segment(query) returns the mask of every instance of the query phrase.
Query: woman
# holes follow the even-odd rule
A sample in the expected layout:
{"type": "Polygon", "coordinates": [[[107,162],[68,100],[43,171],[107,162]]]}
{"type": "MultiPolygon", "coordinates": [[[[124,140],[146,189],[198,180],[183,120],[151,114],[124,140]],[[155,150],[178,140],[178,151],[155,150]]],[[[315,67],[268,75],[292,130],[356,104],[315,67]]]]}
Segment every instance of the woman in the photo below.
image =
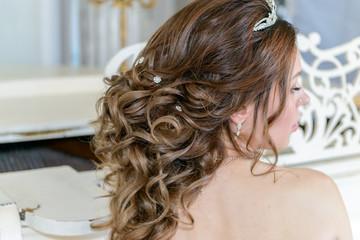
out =
{"type": "Polygon", "coordinates": [[[110,207],[112,214],[105,226],[111,227],[111,239],[133,240],[138,239],[277,239],[352,239],[349,221],[337,188],[330,178],[316,171],[303,169],[286,169],[259,161],[265,148],[272,150],[277,158],[278,149],[286,148],[291,133],[297,130],[299,117],[299,108],[310,101],[297,80],[301,72],[299,56],[295,43],[296,33],[290,24],[276,17],[276,8],[272,0],[196,0],[174,15],[156,32],[142,52],[133,68],[126,72],[106,80],[110,87],[99,101],[98,127],[94,140],[96,154],[103,161],[102,166],[110,171],[105,180],[112,187],[110,207]]]}

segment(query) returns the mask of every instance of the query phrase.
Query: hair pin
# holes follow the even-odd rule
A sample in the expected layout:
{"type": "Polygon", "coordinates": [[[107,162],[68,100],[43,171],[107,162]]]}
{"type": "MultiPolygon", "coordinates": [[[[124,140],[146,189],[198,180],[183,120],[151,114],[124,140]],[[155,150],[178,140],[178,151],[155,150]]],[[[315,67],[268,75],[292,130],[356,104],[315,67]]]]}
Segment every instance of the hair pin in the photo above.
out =
{"type": "Polygon", "coordinates": [[[144,61],[144,57],[142,57],[139,59],[138,60],[136,64],[137,65],[142,64],[144,61]]]}
{"type": "Polygon", "coordinates": [[[175,107],[177,111],[182,112],[183,111],[181,107],[182,106],[176,105],[175,107]]]}
{"type": "Polygon", "coordinates": [[[156,83],[160,83],[162,79],[158,76],[155,76],[153,79],[154,82],[156,83]]]}

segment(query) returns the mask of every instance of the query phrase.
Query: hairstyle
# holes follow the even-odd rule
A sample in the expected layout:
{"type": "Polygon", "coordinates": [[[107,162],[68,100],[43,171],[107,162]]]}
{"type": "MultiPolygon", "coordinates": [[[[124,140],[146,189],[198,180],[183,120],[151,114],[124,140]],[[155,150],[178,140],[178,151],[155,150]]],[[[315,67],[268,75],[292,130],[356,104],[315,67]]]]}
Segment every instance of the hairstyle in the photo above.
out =
{"type": "MultiPolygon", "coordinates": [[[[258,21],[268,15],[270,10],[265,0],[196,0],[175,14],[153,35],[139,56],[145,58],[141,63],[133,65],[131,69],[118,75],[104,80],[109,86],[104,96],[97,103],[99,117],[96,122],[96,131],[93,141],[96,156],[101,160],[101,166],[108,171],[104,181],[112,187],[109,194],[111,215],[109,221],[99,226],[111,227],[111,239],[170,239],[175,232],[179,221],[178,210],[185,212],[190,224],[194,222],[187,209],[196,198],[202,186],[208,184],[222,161],[216,160],[214,156],[224,157],[222,135],[226,134],[241,155],[247,158],[234,141],[229,119],[240,107],[255,102],[254,127],[258,118],[258,112],[262,111],[264,125],[264,138],[274,151],[277,159],[277,151],[268,134],[268,129],[281,113],[285,105],[288,86],[287,80],[293,64],[296,34],[294,29],[287,21],[279,20],[272,26],[254,33],[253,28],[258,21]],[[277,112],[269,117],[267,113],[270,90],[275,87],[280,89],[281,103],[277,112]],[[161,82],[156,83],[152,80],[156,76],[161,77],[161,82]],[[177,110],[176,106],[180,106],[182,111],[177,110]]],[[[257,163],[262,153],[257,153],[253,166],[257,163]]],[[[246,143],[251,144],[253,133],[246,143]]]]}

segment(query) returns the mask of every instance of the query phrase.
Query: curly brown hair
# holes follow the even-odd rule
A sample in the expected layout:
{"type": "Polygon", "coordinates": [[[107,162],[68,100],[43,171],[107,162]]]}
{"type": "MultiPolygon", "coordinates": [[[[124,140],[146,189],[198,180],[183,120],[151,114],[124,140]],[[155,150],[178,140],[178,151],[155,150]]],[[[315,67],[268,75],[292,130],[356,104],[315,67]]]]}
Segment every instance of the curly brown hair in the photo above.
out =
{"type": "MultiPolygon", "coordinates": [[[[142,63],[135,65],[128,71],[104,80],[110,86],[98,103],[99,116],[96,122],[96,133],[93,140],[96,155],[102,162],[100,166],[107,169],[105,182],[112,187],[109,194],[111,215],[109,221],[101,225],[107,227],[111,227],[111,239],[139,240],[144,239],[170,239],[175,232],[179,222],[179,209],[183,209],[192,225],[194,220],[187,210],[198,195],[201,187],[209,183],[222,161],[215,160],[224,156],[224,145],[222,137],[225,133],[241,156],[248,157],[237,145],[234,141],[229,119],[240,107],[255,102],[254,127],[257,120],[258,112],[262,111],[265,119],[264,134],[266,141],[272,148],[277,156],[277,151],[268,134],[268,129],[281,113],[284,107],[286,99],[287,80],[291,69],[295,50],[296,31],[287,21],[279,20],[272,26],[254,33],[253,28],[258,21],[267,16],[270,10],[265,0],[196,0],[178,12],[163,25],[151,38],[139,56],[145,58],[142,63]],[[279,87],[281,95],[281,102],[278,111],[272,116],[267,116],[268,101],[272,87],[279,87]],[[156,76],[160,77],[162,82],[157,83],[152,80],[156,76]]],[[[261,152],[256,152],[254,166],[261,156],[261,152]]],[[[251,144],[252,134],[246,143],[251,144]]]]}

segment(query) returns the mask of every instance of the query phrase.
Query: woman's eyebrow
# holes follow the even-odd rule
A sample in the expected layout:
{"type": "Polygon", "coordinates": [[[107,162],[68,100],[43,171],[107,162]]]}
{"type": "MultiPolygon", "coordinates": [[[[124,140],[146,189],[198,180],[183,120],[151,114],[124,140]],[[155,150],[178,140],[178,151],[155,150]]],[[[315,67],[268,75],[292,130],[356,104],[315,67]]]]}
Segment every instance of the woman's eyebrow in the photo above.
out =
{"type": "Polygon", "coordinates": [[[295,79],[302,74],[302,70],[301,70],[295,74],[292,78],[293,81],[295,79]]]}

